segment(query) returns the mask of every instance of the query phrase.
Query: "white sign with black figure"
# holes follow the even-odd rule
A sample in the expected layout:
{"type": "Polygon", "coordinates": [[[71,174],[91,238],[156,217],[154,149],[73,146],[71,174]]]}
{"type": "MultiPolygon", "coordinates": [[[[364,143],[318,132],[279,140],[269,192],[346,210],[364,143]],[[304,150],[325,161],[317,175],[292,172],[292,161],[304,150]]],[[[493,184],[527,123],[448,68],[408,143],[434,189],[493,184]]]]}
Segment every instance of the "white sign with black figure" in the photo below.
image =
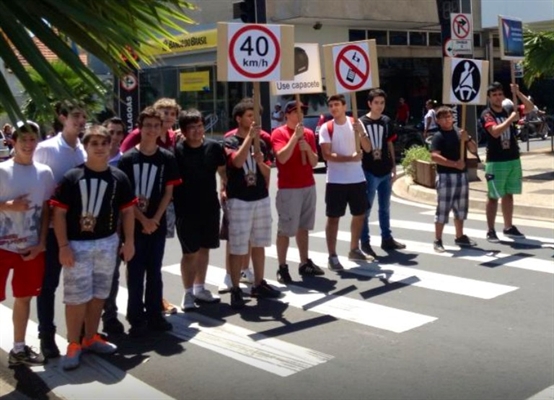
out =
{"type": "Polygon", "coordinates": [[[290,81],[276,81],[271,83],[271,95],[278,95],[303,94],[312,93],[319,93],[323,92],[323,86],[322,82],[319,49],[319,44],[315,43],[296,43],[294,46],[294,80],[290,81]]]}
{"type": "Polygon", "coordinates": [[[456,58],[445,58],[444,66],[443,85],[443,103],[448,104],[462,104],[471,105],[486,104],[486,92],[488,73],[488,61],[456,58]]]}

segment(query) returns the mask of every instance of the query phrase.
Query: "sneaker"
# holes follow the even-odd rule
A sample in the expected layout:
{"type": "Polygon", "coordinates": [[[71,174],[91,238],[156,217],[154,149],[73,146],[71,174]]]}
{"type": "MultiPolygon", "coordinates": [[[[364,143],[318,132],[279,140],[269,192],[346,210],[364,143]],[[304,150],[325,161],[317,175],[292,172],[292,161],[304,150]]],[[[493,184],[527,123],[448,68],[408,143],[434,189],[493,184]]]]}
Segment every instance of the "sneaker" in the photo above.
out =
{"type": "Polygon", "coordinates": [[[458,238],[455,239],[455,244],[462,247],[472,247],[477,245],[477,243],[469,238],[468,236],[464,234],[458,238]]]}
{"type": "Polygon", "coordinates": [[[493,243],[499,243],[500,241],[496,234],[495,230],[491,229],[487,232],[486,237],[487,241],[493,243]]]}
{"type": "Polygon", "coordinates": [[[117,318],[113,318],[103,322],[103,332],[104,332],[109,335],[120,335],[124,333],[124,326],[117,318]]]}
{"type": "Polygon", "coordinates": [[[354,261],[372,261],[375,259],[371,255],[367,255],[358,248],[352,250],[350,250],[348,254],[348,259],[354,261]]]}
{"type": "Polygon", "coordinates": [[[113,354],[118,350],[116,345],[105,340],[98,334],[96,334],[90,339],[84,338],[81,344],[81,349],[84,351],[88,351],[99,354],[113,354]]]}
{"type": "Polygon", "coordinates": [[[366,254],[371,256],[375,258],[377,258],[377,256],[373,249],[372,248],[369,242],[362,242],[360,248],[361,246],[361,250],[366,254]]]}
{"type": "Polygon", "coordinates": [[[145,336],[147,332],[147,326],[145,322],[141,322],[139,323],[131,324],[131,326],[129,330],[129,336],[135,338],[139,338],[145,336]]]}
{"type": "Polygon", "coordinates": [[[231,291],[232,287],[232,283],[231,278],[229,274],[226,274],[223,283],[219,286],[218,291],[218,293],[226,293],[231,291]]]}
{"type": "Polygon", "coordinates": [[[284,265],[280,265],[278,268],[277,275],[277,280],[279,283],[286,284],[292,283],[292,279],[289,272],[288,266],[289,265],[285,264],[284,265]]]}
{"type": "Polygon", "coordinates": [[[29,346],[25,346],[23,351],[15,353],[14,350],[10,351],[8,359],[8,364],[10,367],[19,365],[32,366],[38,366],[46,364],[47,360],[41,353],[37,352],[29,346]]]}
{"type": "Polygon", "coordinates": [[[230,290],[231,296],[230,302],[231,308],[236,309],[242,309],[245,305],[246,304],[244,299],[243,298],[243,294],[241,289],[237,287],[238,288],[233,288],[230,290]]]}
{"type": "Polygon", "coordinates": [[[506,236],[511,237],[522,238],[525,236],[514,226],[510,226],[512,227],[503,230],[503,234],[506,236]]]}
{"type": "Polygon", "coordinates": [[[60,356],[60,352],[55,340],[55,334],[41,334],[40,339],[40,351],[45,358],[56,358],[60,356]]]}
{"type": "Polygon", "coordinates": [[[344,268],[340,262],[338,258],[338,256],[334,255],[333,256],[329,256],[328,263],[328,269],[332,271],[340,271],[344,270],[344,268]]]}
{"type": "Polygon", "coordinates": [[[391,238],[382,240],[381,247],[384,250],[398,250],[405,249],[406,245],[396,241],[395,239],[391,237],[391,238]]]}
{"type": "Polygon", "coordinates": [[[163,317],[161,315],[157,318],[154,318],[148,321],[147,325],[147,329],[153,331],[164,332],[169,331],[173,329],[173,325],[163,317]]]}
{"type": "Polygon", "coordinates": [[[307,261],[299,266],[299,273],[300,275],[304,275],[319,276],[324,275],[324,271],[318,266],[310,259],[308,257],[307,261]]]}
{"type": "Polygon", "coordinates": [[[241,273],[240,281],[241,283],[250,284],[254,283],[254,274],[252,270],[248,269],[244,270],[242,270],[241,273]]]}
{"type": "Polygon", "coordinates": [[[163,304],[163,313],[167,315],[171,315],[177,313],[177,307],[174,305],[170,303],[165,299],[162,300],[163,304]]]}
{"type": "Polygon", "coordinates": [[[197,307],[195,303],[195,296],[190,292],[186,292],[183,296],[182,304],[181,305],[181,309],[186,312],[187,311],[192,311],[196,309],[197,307]]]}
{"type": "Polygon", "coordinates": [[[251,297],[266,298],[277,298],[281,297],[281,292],[271,286],[263,279],[260,284],[252,287],[251,292],[251,297]]]}
{"type": "Polygon", "coordinates": [[[66,354],[62,360],[62,368],[65,370],[72,370],[77,368],[80,364],[80,357],[82,352],[81,345],[74,343],[69,343],[66,354]]]}
{"type": "Polygon", "coordinates": [[[194,298],[196,302],[196,303],[203,304],[212,304],[219,303],[221,300],[219,296],[215,296],[207,289],[203,288],[203,289],[196,293],[194,293],[194,298]]]}
{"type": "Polygon", "coordinates": [[[443,253],[445,252],[445,248],[444,247],[441,239],[440,239],[433,241],[433,247],[435,252],[439,253],[443,253]]]}

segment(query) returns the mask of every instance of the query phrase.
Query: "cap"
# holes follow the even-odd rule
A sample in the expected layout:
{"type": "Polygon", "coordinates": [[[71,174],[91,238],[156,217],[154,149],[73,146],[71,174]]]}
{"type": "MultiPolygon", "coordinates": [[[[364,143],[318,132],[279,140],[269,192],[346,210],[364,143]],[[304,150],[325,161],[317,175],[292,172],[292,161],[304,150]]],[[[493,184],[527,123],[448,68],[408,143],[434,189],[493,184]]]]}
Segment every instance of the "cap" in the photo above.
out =
{"type": "MultiPolygon", "coordinates": [[[[285,113],[289,113],[296,109],[297,109],[297,102],[295,101],[290,101],[286,103],[284,111],[285,113]]],[[[309,107],[301,102],[300,101],[300,106],[302,109],[302,110],[304,114],[307,110],[308,108],[309,107]]]]}

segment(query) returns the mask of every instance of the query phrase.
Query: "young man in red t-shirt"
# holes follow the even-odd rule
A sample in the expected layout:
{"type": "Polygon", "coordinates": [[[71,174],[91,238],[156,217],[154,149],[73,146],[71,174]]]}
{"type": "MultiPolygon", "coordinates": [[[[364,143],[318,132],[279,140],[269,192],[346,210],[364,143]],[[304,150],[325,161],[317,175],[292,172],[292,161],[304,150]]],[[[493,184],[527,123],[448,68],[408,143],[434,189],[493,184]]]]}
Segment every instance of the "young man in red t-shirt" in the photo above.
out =
{"type": "Polygon", "coordinates": [[[276,200],[276,207],[279,214],[277,240],[276,244],[278,256],[279,268],[277,274],[278,281],[282,283],[288,283],[292,282],[286,262],[286,257],[290,238],[295,235],[300,257],[299,275],[324,275],[323,270],[312,262],[308,257],[308,232],[314,228],[316,204],[316,190],[313,169],[318,163],[318,156],[316,148],[314,133],[303,126],[300,120],[299,108],[307,108],[302,103],[298,104],[294,101],[289,101],[285,107],[285,124],[275,129],[272,133],[271,140],[273,151],[276,157],[276,163],[278,170],[278,190],[276,200]]]}

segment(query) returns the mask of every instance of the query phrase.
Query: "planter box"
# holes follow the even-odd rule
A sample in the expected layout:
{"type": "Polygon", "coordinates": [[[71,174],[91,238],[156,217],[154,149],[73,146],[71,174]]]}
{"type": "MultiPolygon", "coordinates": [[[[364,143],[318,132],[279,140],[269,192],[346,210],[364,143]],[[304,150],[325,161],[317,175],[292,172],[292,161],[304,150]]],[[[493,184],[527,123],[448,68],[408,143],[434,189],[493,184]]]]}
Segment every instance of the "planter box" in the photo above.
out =
{"type": "Polygon", "coordinates": [[[435,163],[419,160],[415,160],[413,163],[413,168],[415,172],[415,182],[423,186],[431,188],[435,188],[436,169],[436,165],[435,163]]]}

